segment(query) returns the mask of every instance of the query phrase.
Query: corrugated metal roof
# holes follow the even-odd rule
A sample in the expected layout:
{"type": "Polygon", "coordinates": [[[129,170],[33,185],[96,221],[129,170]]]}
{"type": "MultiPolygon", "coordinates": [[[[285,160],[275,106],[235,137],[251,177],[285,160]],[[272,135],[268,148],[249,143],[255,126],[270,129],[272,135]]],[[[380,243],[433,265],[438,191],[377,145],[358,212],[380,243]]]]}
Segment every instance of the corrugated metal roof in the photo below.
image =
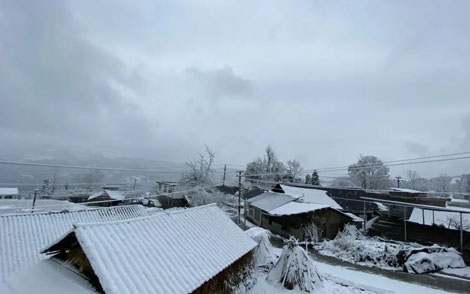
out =
{"type": "Polygon", "coordinates": [[[4,196],[15,195],[19,194],[18,188],[0,188],[0,196],[4,196]]]}
{"type": "Polygon", "coordinates": [[[147,215],[145,209],[141,206],[120,206],[116,207],[85,210],[25,214],[7,215],[0,216],[0,279],[4,279],[21,269],[45,258],[40,252],[45,246],[56,240],[72,229],[74,224],[88,222],[98,222],[129,219],[147,215]]]}
{"type": "Polygon", "coordinates": [[[290,186],[282,184],[280,185],[285,193],[290,195],[294,197],[302,197],[298,200],[310,203],[322,204],[331,206],[333,208],[342,210],[343,209],[334,199],[327,195],[327,191],[317,189],[309,188],[303,188],[290,186]]]}
{"type": "Polygon", "coordinates": [[[147,217],[127,221],[97,224],[83,224],[76,227],[73,232],[89,260],[106,294],[135,293],[190,293],[253,249],[257,244],[240,229],[224,212],[214,205],[208,205],[169,213],[162,213],[147,217]]]}
{"type": "Polygon", "coordinates": [[[258,208],[267,212],[286,204],[295,200],[295,198],[289,195],[282,193],[271,192],[267,192],[260,195],[250,199],[248,201],[250,205],[258,208]]]}
{"type": "Polygon", "coordinates": [[[310,212],[327,208],[331,207],[330,206],[321,204],[305,203],[294,202],[290,202],[277,208],[270,211],[268,213],[275,216],[292,215],[310,212]]]}

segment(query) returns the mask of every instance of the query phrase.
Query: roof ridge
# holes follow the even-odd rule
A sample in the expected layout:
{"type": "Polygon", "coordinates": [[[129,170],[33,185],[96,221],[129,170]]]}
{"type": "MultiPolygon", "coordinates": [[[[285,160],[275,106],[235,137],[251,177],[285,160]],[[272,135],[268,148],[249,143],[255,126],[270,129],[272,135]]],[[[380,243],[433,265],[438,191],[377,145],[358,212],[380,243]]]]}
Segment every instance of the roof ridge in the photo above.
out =
{"type": "Polygon", "coordinates": [[[146,216],[142,216],[129,219],[112,221],[103,222],[83,223],[76,223],[75,222],[73,231],[74,230],[81,227],[91,227],[105,225],[111,225],[115,224],[132,222],[141,221],[147,219],[155,218],[160,217],[172,215],[180,213],[184,213],[188,211],[198,210],[205,209],[212,207],[217,207],[215,203],[210,204],[194,207],[189,208],[181,210],[173,211],[166,212],[165,210],[146,216]]]}
{"type": "Polygon", "coordinates": [[[9,217],[29,216],[33,215],[50,214],[71,213],[81,212],[86,211],[107,210],[113,210],[122,208],[126,208],[139,207],[142,205],[134,204],[132,205],[125,205],[110,207],[95,207],[87,209],[83,208],[77,209],[70,209],[64,208],[60,210],[43,211],[33,212],[16,213],[12,214],[8,214],[0,215],[0,218],[9,217]]]}

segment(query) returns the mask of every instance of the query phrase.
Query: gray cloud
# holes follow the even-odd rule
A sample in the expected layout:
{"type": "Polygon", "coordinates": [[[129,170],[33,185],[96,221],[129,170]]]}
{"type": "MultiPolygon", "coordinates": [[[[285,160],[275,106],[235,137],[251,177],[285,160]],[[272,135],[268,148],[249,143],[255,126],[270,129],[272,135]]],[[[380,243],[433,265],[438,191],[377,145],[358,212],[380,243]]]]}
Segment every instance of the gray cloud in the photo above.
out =
{"type": "Polygon", "coordinates": [[[150,133],[149,124],[142,114],[141,107],[133,101],[133,84],[138,78],[130,72],[119,58],[87,41],[80,25],[76,22],[63,1],[51,1],[46,5],[39,1],[2,1],[1,10],[5,12],[2,18],[0,52],[0,77],[2,81],[0,85],[0,130],[5,133],[15,133],[27,138],[34,138],[36,143],[67,144],[83,147],[87,142],[89,149],[99,148],[102,152],[104,146],[112,147],[116,144],[122,144],[133,138],[137,127],[140,133],[150,133]]]}
{"type": "Polygon", "coordinates": [[[246,98],[251,95],[253,87],[251,81],[236,75],[231,67],[226,66],[222,68],[211,70],[202,70],[193,67],[186,70],[189,84],[196,89],[202,92],[201,94],[212,99],[233,98],[246,98]]]}
{"type": "MultiPolygon", "coordinates": [[[[139,155],[181,161],[207,143],[217,152],[219,162],[243,163],[258,156],[267,144],[271,144],[282,159],[299,158],[306,168],[325,167],[349,164],[357,159],[358,154],[374,154],[387,161],[425,154],[430,155],[470,148],[468,121],[462,126],[462,118],[469,115],[470,101],[467,96],[470,91],[470,22],[467,16],[469,1],[438,1],[432,5],[424,1],[365,1],[358,4],[345,1],[323,2],[301,1],[293,5],[288,2],[255,2],[246,5],[228,1],[195,5],[189,1],[166,2],[142,1],[130,4],[125,1],[37,1],[29,2],[0,0],[0,134],[6,143],[3,148],[15,149],[19,146],[61,146],[65,148],[90,149],[107,154],[139,155]]],[[[464,166],[434,164],[422,168],[421,174],[459,173],[468,169],[464,166]]],[[[391,173],[402,173],[405,169],[393,168],[391,173]]]]}
{"type": "Polygon", "coordinates": [[[408,152],[415,155],[420,156],[425,156],[429,149],[430,148],[426,146],[417,142],[412,141],[408,141],[405,143],[405,147],[408,152]]]}

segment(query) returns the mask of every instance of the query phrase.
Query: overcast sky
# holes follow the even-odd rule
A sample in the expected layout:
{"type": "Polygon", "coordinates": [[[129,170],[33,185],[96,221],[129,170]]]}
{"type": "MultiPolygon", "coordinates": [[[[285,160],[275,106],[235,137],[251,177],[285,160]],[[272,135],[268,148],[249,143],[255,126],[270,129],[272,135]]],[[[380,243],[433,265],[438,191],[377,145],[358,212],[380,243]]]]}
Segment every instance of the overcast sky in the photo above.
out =
{"type": "MultiPolygon", "coordinates": [[[[306,169],[351,164],[360,154],[373,155],[388,160],[455,152],[470,151],[470,1],[161,1],[42,1],[0,0],[0,135],[2,152],[33,150],[39,154],[44,150],[64,149],[108,155],[161,159],[181,162],[201,151],[206,143],[215,151],[219,163],[243,164],[262,154],[266,145],[271,144],[281,160],[298,159],[306,169]]],[[[430,176],[445,172],[451,175],[469,171],[470,160],[457,163],[412,166],[421,173],[430,176]]],[[[404,172],[403,168],[391,172],[404,172]]]]}

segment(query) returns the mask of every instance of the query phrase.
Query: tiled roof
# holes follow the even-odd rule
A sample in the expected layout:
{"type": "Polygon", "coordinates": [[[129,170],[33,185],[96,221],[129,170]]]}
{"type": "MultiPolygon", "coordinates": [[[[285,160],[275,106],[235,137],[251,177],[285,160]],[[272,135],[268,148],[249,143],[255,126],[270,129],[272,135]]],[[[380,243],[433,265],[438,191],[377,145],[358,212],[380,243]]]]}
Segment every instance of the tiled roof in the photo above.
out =
{"type": "Polygon", "coordinates": [[[80,224],[67,236],[57,243],[44,250],[44,252],[53,252],[68,242],[71,236],[75,235],[87,257],[102,287],[107,294],[133,293],[190,293],[253,249],[257,244],[240,229],[224,212],[214,205],[209,205],[169,213],[165,212],[146,217],[125,221],[96,224],[80,224]]]}
{"type": "Polygon", "coordinates": [[[72,229],[74,224],[88,222],[98,222],[118,220],[124,220],[146,215],[145,209],[141,206],[116,206],[118,207],[95,209],[70,211],[6,215],[0,216],[0,280],[3,280],[17,271],[38,261],[46,257],[39,253],[45,246],[56,240],[72,229]]]}

